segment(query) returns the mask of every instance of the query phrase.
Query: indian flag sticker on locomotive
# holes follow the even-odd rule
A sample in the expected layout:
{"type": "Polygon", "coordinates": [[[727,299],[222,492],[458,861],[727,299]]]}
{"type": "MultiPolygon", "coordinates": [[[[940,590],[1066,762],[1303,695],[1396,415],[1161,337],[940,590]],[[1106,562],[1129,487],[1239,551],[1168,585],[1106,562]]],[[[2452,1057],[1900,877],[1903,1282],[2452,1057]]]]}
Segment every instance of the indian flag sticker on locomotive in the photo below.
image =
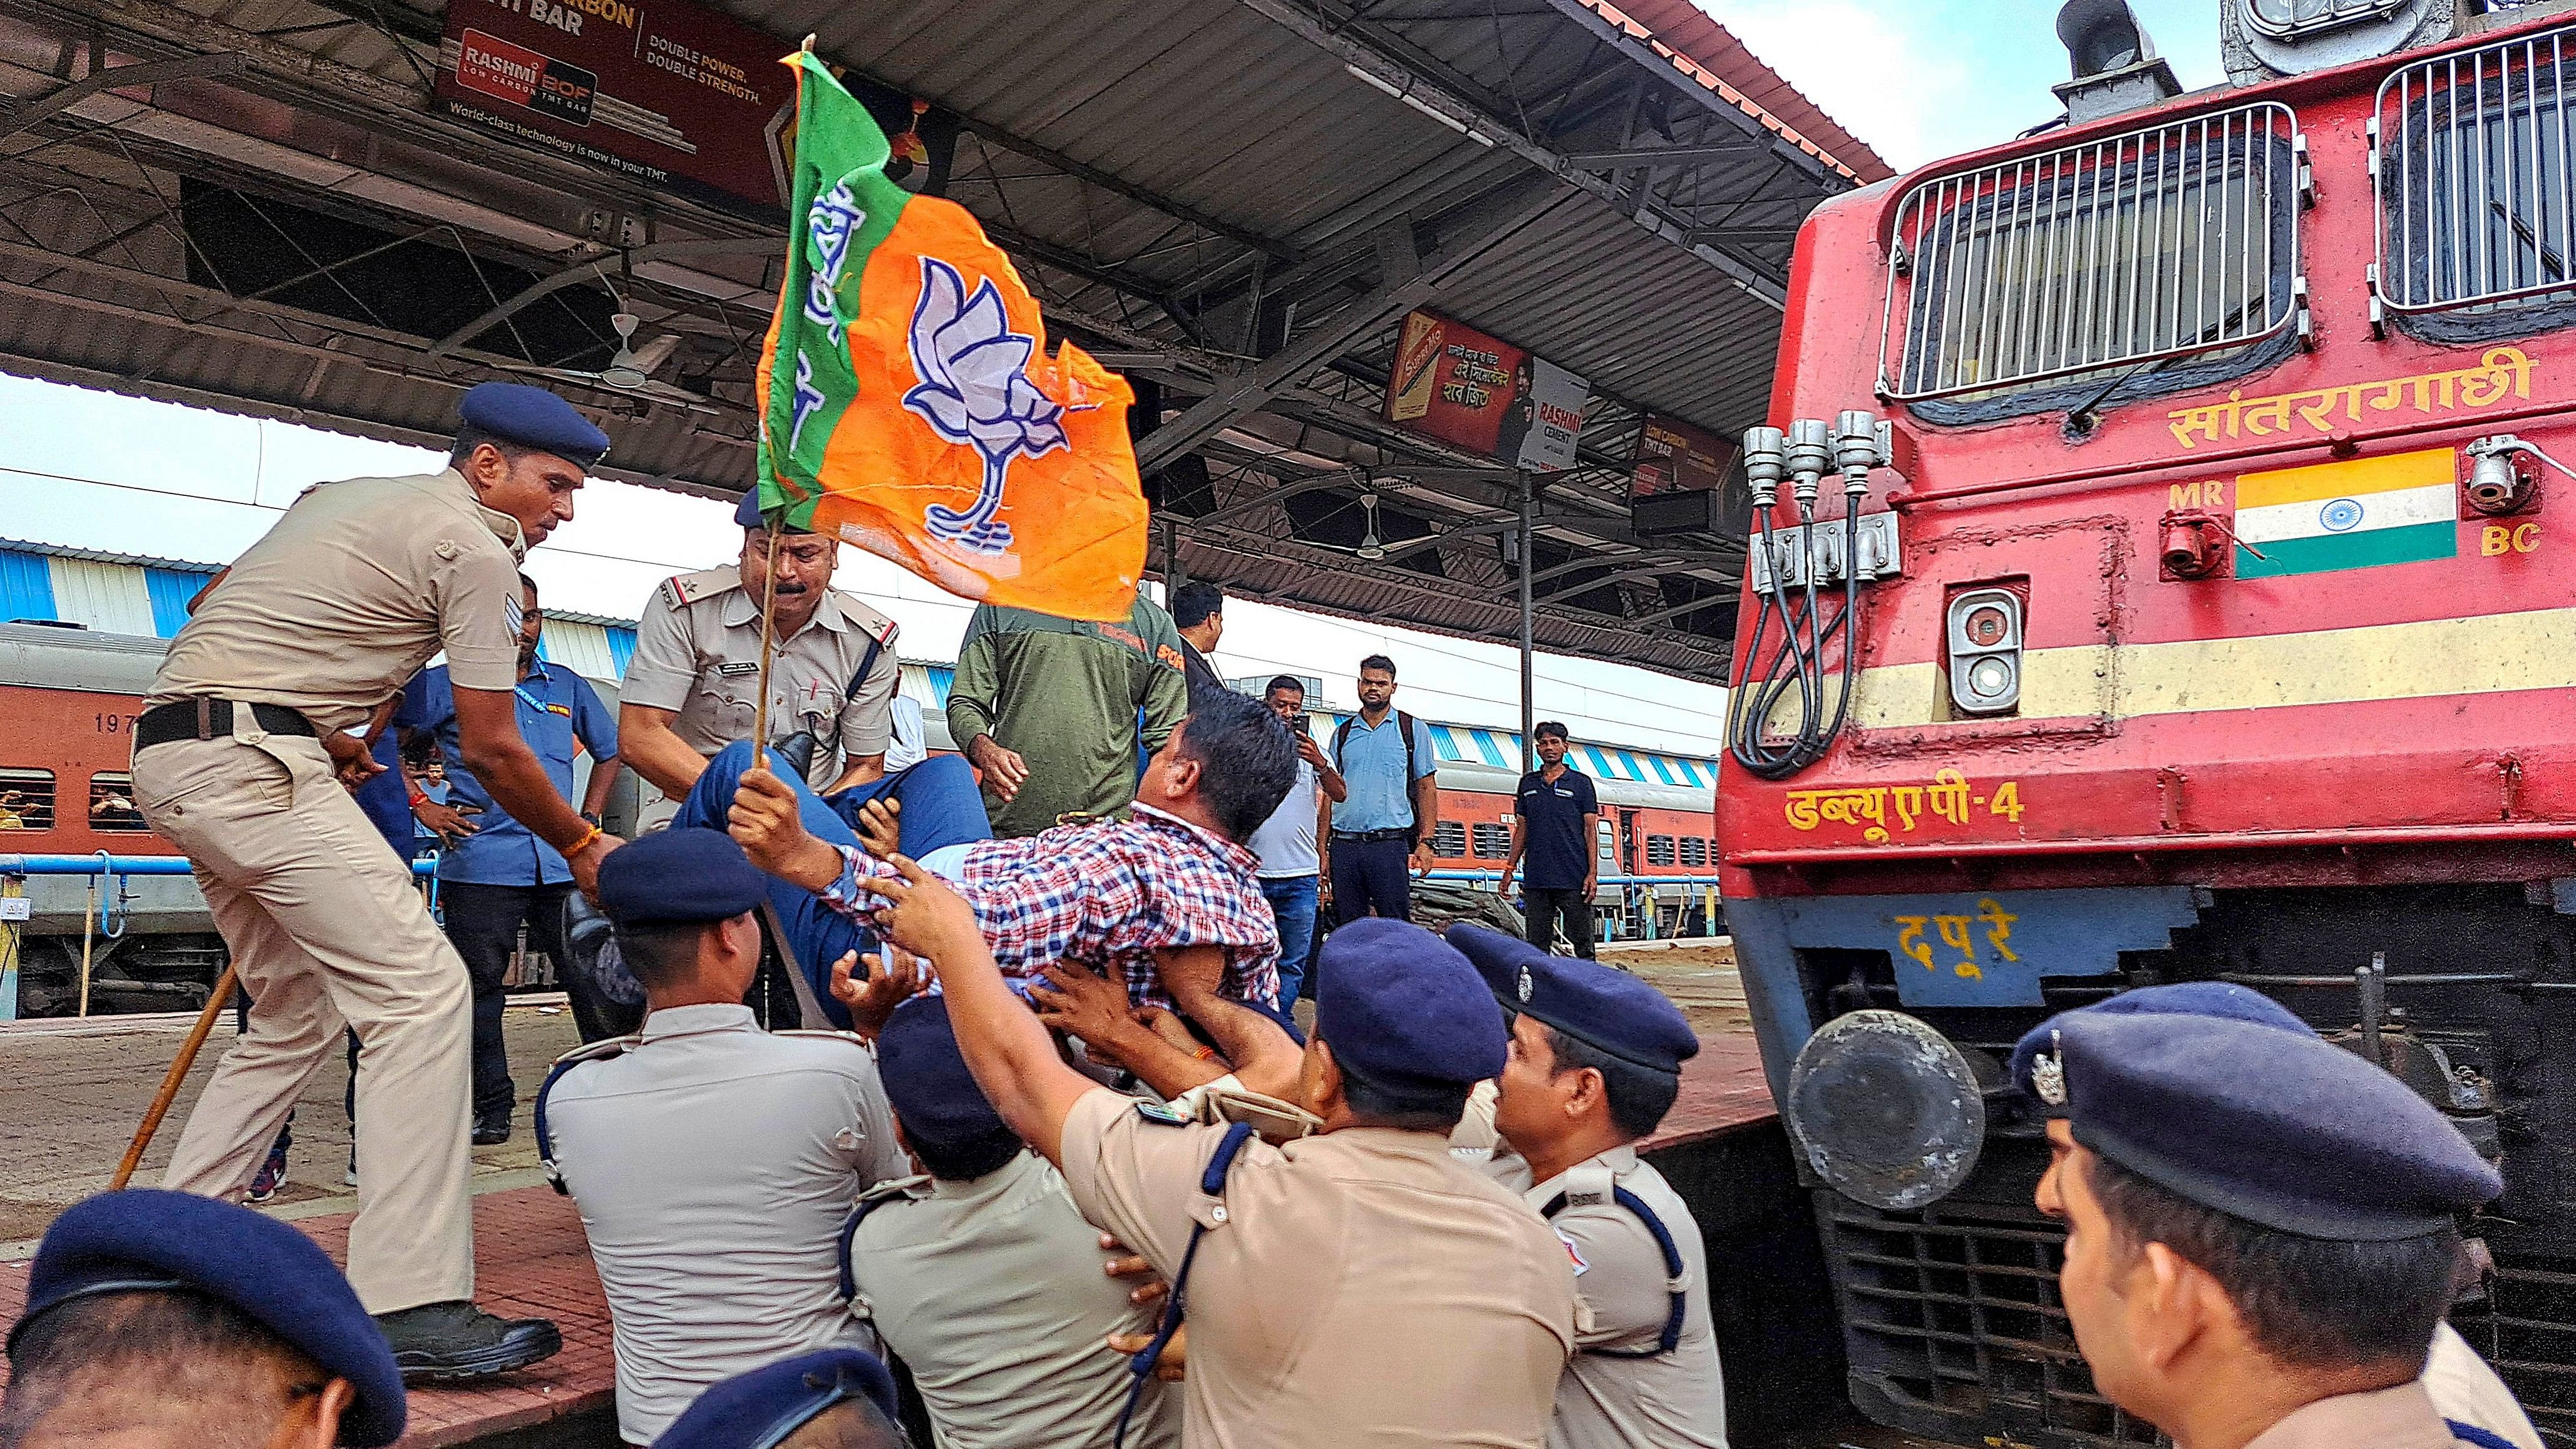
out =
{"type": "Polygon", "coordinates": [[[2280,577],[2453,557],[2457,551],[2457,464],[2453,450],[2435,449],[2240,476],[2237,481],[2235,570],[2238,578],[2280,577]]]}

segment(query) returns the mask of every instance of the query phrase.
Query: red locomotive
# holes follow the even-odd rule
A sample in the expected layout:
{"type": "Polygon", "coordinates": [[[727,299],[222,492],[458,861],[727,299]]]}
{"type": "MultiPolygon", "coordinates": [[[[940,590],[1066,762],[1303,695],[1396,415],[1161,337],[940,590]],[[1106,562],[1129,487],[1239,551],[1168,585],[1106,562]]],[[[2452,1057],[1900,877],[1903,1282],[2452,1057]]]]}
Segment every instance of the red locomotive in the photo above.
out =
{"type": "Polygon", "coordinates": [[[2576,533],[2576,265],[2576,27],[2565,5],[2222,0],[2229,86],[2184,96],[2117,0],[2076,0],[2059,20],[2075,62],[2063,125],[1826,202],[1799,239],[1770,428],[1745,440],[1759,518],[1741,617],[1735,718],[1717,800],[1723,889],[1768,1068],[1812,1178],[1858,1406],[1881,1423],[1974,1443],[2147,1444],[2155,1435],[2096,1396],[2053,1294],[2057,1229],[2030,1208],[2045,1151],[2000,1084],[2010,1043],[2047,1013],[2142,984],[2213,977],[2252,985],[2377,1055],[2502,1161],[2509,1193],[2479,1230],[2497,1266],[2454,1318],[2553,1432],[2576,1429],[2576,788],[2576,626],[2561,565],[2576,533]],[[1868,1130],[1807,1113],[1792,1078],[1819,1025],[1871,1006],[1909,1013],[1957,1051],[1986,1109],[1945,1196],[1872,1184],[1868,1130]]]}

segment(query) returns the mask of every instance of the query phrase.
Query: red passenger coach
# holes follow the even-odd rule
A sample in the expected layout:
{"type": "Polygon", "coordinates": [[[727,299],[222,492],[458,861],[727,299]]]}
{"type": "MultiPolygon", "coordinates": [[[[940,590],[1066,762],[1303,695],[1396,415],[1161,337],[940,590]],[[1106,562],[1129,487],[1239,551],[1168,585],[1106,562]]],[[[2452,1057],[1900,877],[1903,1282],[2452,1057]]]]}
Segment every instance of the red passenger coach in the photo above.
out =
{"type": "Polygon", "coordinates": [[[2222,4],[2230,86],[2183,97],[2116,5],[2069,5],[2070,119],[2061,127],[1826,202],[1797,249],[1770,428],[1745,439],[1761,514],[1739,630],[1737,711],[1718,795],[1722,883],[1772,1081],[1797,1135],[1839,1291],[1855,1401],[1880,1422],[1955,1439],[2094,1445],[2155,1442],[2096,1395],[2054,1295],[2057,1229],[2030,1207],[2046,1151],[2002,1080],[2012,1041],[2050,1012],[2155,982],[2218,978],[2253,986],[2386,1063],[2502,1162],[2509,1193],[2476,1228],[2498,1266],[2454,1317],[2548,1428],[2576,1433],[2576,645],[2568,550],[2575,548],[2576,259],[2576,32],[2566,6],[2222,4]],[[1858,1081],[1870,1067],[1819,1026],[1864,1007],[1900,1011],[1984,1092],[1982,1122],[1894,1145],[1792,1085],[1858,1081]],[[1896,1147],[1948,1150],[1953,1173],[1899,1172],[1896,1147]]]}

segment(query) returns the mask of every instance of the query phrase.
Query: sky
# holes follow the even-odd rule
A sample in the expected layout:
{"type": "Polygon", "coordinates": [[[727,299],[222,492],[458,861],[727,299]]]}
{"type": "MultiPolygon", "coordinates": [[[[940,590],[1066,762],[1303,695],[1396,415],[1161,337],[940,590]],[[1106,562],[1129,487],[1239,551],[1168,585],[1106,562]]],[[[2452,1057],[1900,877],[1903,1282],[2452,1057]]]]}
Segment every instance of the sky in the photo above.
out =
{"type": "MultiPolygon", "coordinates": [[[[2053,28],[2062,0],[1695,0],[1763,61],[1901,172],[1933,160],[1999,143],[2063,112],[2049,86],[2069,79],[2068,61],[2053,28]]],[[[2218,51],[2218,0],[2130,0],[2134,14],[2187,91],[2223,81],[2218,51]]]]}

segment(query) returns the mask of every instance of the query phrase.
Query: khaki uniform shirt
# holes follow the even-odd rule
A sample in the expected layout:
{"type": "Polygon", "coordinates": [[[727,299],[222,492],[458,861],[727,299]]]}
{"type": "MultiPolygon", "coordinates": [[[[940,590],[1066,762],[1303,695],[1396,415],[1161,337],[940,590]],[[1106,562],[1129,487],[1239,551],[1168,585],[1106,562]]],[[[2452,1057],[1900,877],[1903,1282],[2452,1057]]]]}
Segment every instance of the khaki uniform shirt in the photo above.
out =
{"type": "MultiPolygon", "coordinates": [[[[941,1449],[1018,1449],[1022,1446],[1107,1449],[1133,1380],[1124,1358],[1105,1349],[1108,1334],[1152,1332],[1160,1308],[1129,1303],[1130,1282],[1106,1276],[1097,1232],[1075,1206],[1057,1169],[1025,1151],[1005,1167],[971,1183],[912,1178],[899,1198],[871,1210],[853,1241],[854,1311],[872,1319],[888,1346],[908,1364],[927,1405],[941,1449]]],[[[1177,1449],[1181,1441],[1181,1394],[1179,1388],[1149,1379],[1126,1441],[1140,1449],[1177,1449]]]]}
{"type": "Polygon", "coordinates": [[[577,1064],[556,1081],[545,1105],[555,1161],[577,1204],[613,1319],[620,1433],[629,1443],[649,1444],[711,1384],[787,1356],[835,1345],[873,1348],[869,1333],[837,1297],[838,1230],[863,1188],[908,1174],[870,1049],[854,1037],[828,1033],[773,1034],[759,1029],[746,1006],[700,1005],[652,1011],[637,1046],[620,1056],[577,1064]]]}
{"type": "Polygon", "coordinates": [[[1200,1193],[1200,1177],[1227,1129],[1221,1125],[1168,1125],[1139,1116],[1134,1099],[1100,1088],[1078,1101],[1063,1131],[1064,1179],[1085,1216],[1135,1249],[1168,1278],[1177,1272],[1195,1226],[1208,1226],[1187,1284],[1189,1340],[1184,1439],[1194,1449],[1445,1445],[1538,1448],[1545,1442],[1555,1386],[1574,1343],[1573,1279],[1562,1243],[1512,1196],[1452,1156],[1439,1135],[1354,1127],[1273,1147],[1254,1139],[1237,1155],[1222,1199],[1200,1193]]]}
{"type": "MultiPolygon", "coordinates": [[[[655,589],[637,626],[636,645],[620,690],[621,702],[677,712],[672,728],[679,738],[705,757],[750,736],[755,722],[761,641],[759,600],[742,586],[738,569],[727,567],[674,577],[655,589]]],[[[851,759],[883,754],[891,736],[891,706],[900,681],[895,622],[844,591],[827,589],[808,624],[773,649],[768,745],[778,743],[801,731],[811,731],[819,741],[807,782],[819,789],[840,776],[851,759]],[[854,692],[849,687],[873,640],[880,645],[876,662],[854,692]]]]}
{"type": "Polygon", "coordinates": [[[1506,1147],[1497,1149],[1488,1169],[1496,1182],[1539,1212],[1592,1168],[1645,1202],[1672,1235],[1687,1272],[1681,1338],[1672,1353],[1646,1358],[1607,1357],[1589,1350],[1654,1351],[1670,1312],[1667,1268],[1659,1245],[1637,1215],[1613,1201],[1570,1203],[1548,1221],[1575,1268],[1577,1354],[1557,1386],[1549,1449],[1727,1449],[1724,1394],[1710,1310],[1703,1238],[1692,1214],[1658,1171],[1623,1145],[1545,1183],[1532,1185],[1529,1165],[1506,1147]]]}
{"type": "Polygon", "coordinates": [[[2303,1406],[2255,1437],[2244,1449],[2458,1449],[2458,1443],[2443,1422],[2421,1382],[2411,1382],[2390,1389],[2332,1397],[2303,1406]]]}
{"type": "Polygon", "coordinates": [[[347,480],[308,488],[242,557],[173,640],[146,702],[146,707],[186,697],[211,697],[286,706],[327,732],[357,726],[443,648],[457,687],[508,692],[518,681],[516,634],[506,614],[520,592],[516,565],[524,550],[517,520],[483,506],[465,478],[453,469],[431,475],[347,480]]]}
{"type": "Polygon", "coordinates": [[[2544,1449],[2544,1441],[2513,1393],[2461,1335],[2446,1322],[2438,1325],[2425,1371],[2420,1378],[2439,1416],[2486,1430],[2524,1449],[2544,1449]]]}

